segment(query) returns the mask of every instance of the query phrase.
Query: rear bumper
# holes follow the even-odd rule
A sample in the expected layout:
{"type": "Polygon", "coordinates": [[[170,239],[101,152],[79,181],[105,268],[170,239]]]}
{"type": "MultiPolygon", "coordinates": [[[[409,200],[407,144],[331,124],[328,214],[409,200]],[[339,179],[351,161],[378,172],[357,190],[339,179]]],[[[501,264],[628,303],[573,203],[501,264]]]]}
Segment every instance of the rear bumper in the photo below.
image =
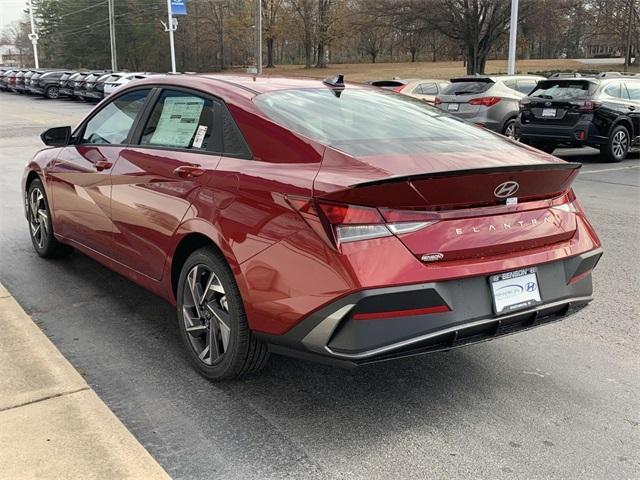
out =
{"type": "Polygon", "coordinates": [[[488,340],[563,319],[584,307],[592,300],[591,270],[595,267],[602,254],[601,248],[564,260],[538,265],[538,281],[543,303],[532,308],[498,316],[494,312],[488,276],[471,277],[457,280],[358,291],[337,300],[312,314],[284,335],[277,336],[257,334],[269,343],[273,352],[352,367],[364,364],[444,350],[488,340]],[[355,319],[354,314],[366,318],[366,312],[410,310],[421,311],[432,309],[435,313],[376,319],[355,319]],[[450,310],[440,314],[436,307],[447,305],[450,310]]]}
{"type": "Polygon", "coordinates": [[[515,122],[516,133],[520,138],[552,143],[567,143],[575,145],[603,144],[607,144],[607,137],[601,135],[591,121],[580,121],[573,125],[550,125],[542,124],[522,123],[520,118],[515,122]]]}
{"type": "Polygon", "coordinates": [[[97,91],[86,91],[84,92],[84,96],[85,98],[98,99],[102,99],[103,97],[102,93],[97,91]]]}
{"type": "Polygon", "coordinates": [[[62,96],[73,96],[73,89],[66,87],[60,87],[59,90],[59,95],[62,96]]]}

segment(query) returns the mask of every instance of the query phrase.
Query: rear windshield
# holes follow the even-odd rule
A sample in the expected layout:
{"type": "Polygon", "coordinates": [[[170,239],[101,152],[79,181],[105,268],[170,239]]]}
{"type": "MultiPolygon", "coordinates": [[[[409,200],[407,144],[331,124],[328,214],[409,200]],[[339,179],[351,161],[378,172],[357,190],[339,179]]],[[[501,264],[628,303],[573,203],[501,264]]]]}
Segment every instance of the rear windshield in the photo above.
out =
{"type": "Polygon", "coordinates": [[[446,87],[442,93],[444,95],[469,95],[483,93],[493,86],[495,82],[488,81],[466,80],[457,80],[446,87]]]}
{"type": "Polygon", "coordinates": [[[337,97],[329,87],[320,89],[286,90],[267,93],[256,96],[253,102],[273,121],[298,133],[353,154],[365,154],[365,150],[370,150],[374,153],[386,153],[424,150],[424,143],[434,144],[436,140],[450,140],[457,145],[462,141],[469,140],[473,143],[481,140],[496,141],[495,135],[457,119],[414,98],[383,90],[347,88],[337,97]]]}
{"type": "Polygon", "coordinates": [[[542,98],[550,100],[567,100],[580,99],[589,95],[591,82],[582,81],[559,81],[547,80],[539,82],[535,89],[528,95],[531,97],[538,98],[542,98]]]}

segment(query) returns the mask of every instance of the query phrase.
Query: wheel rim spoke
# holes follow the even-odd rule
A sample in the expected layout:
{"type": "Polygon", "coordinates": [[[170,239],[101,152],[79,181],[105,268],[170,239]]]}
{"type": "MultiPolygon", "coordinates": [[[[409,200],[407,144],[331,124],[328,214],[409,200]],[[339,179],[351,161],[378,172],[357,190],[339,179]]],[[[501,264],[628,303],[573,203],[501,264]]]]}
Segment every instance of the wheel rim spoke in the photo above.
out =
{"type": "Polygon", "coordinates": [[[215,322],[220,332],[220,336],[223,344],[223,349],[226,351],[229,340],[230,334],[230,315],[221,308],[212,303],[208,303],[206,306],[215,318],[215,322]]]}
{"type": "Polygon", "coordinates": [[[213,365],[219,362],[227,350],[231,334],[231,319],[228,309],[226,293],[219,277],[207,265],[197,264],[187,274],[186,280],[182,295],[183,301],[182,312],[183,322],[189,341],[200,361],[208,365],[213,365]]]}

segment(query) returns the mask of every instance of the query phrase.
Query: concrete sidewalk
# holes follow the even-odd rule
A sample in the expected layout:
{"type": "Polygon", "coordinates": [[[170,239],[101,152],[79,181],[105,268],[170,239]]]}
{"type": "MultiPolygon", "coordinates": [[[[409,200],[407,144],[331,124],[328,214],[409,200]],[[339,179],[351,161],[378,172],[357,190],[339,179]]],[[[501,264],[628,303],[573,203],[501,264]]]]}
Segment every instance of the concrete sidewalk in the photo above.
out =
{"type": "Polygon", "coordinates": [[[0,285],[0,391],[0,479],[30,479],[34,478],[53,479],[168,479],[167,474],[100,399],[4,288],[0,285]]]}

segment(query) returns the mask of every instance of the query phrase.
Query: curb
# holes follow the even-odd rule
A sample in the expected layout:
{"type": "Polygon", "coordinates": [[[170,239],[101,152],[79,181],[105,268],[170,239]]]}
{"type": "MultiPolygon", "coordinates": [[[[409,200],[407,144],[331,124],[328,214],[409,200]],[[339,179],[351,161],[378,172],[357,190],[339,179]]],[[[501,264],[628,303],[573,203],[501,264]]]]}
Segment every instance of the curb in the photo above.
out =
{"type": "Polygon", "coordinates": [[[0,479],[46,478],[85,479],[111,478],[126,479],[166,479],[170,477],[105,404],[0,283],[0,328],[3,334],[0,338],[0,479]]]}

